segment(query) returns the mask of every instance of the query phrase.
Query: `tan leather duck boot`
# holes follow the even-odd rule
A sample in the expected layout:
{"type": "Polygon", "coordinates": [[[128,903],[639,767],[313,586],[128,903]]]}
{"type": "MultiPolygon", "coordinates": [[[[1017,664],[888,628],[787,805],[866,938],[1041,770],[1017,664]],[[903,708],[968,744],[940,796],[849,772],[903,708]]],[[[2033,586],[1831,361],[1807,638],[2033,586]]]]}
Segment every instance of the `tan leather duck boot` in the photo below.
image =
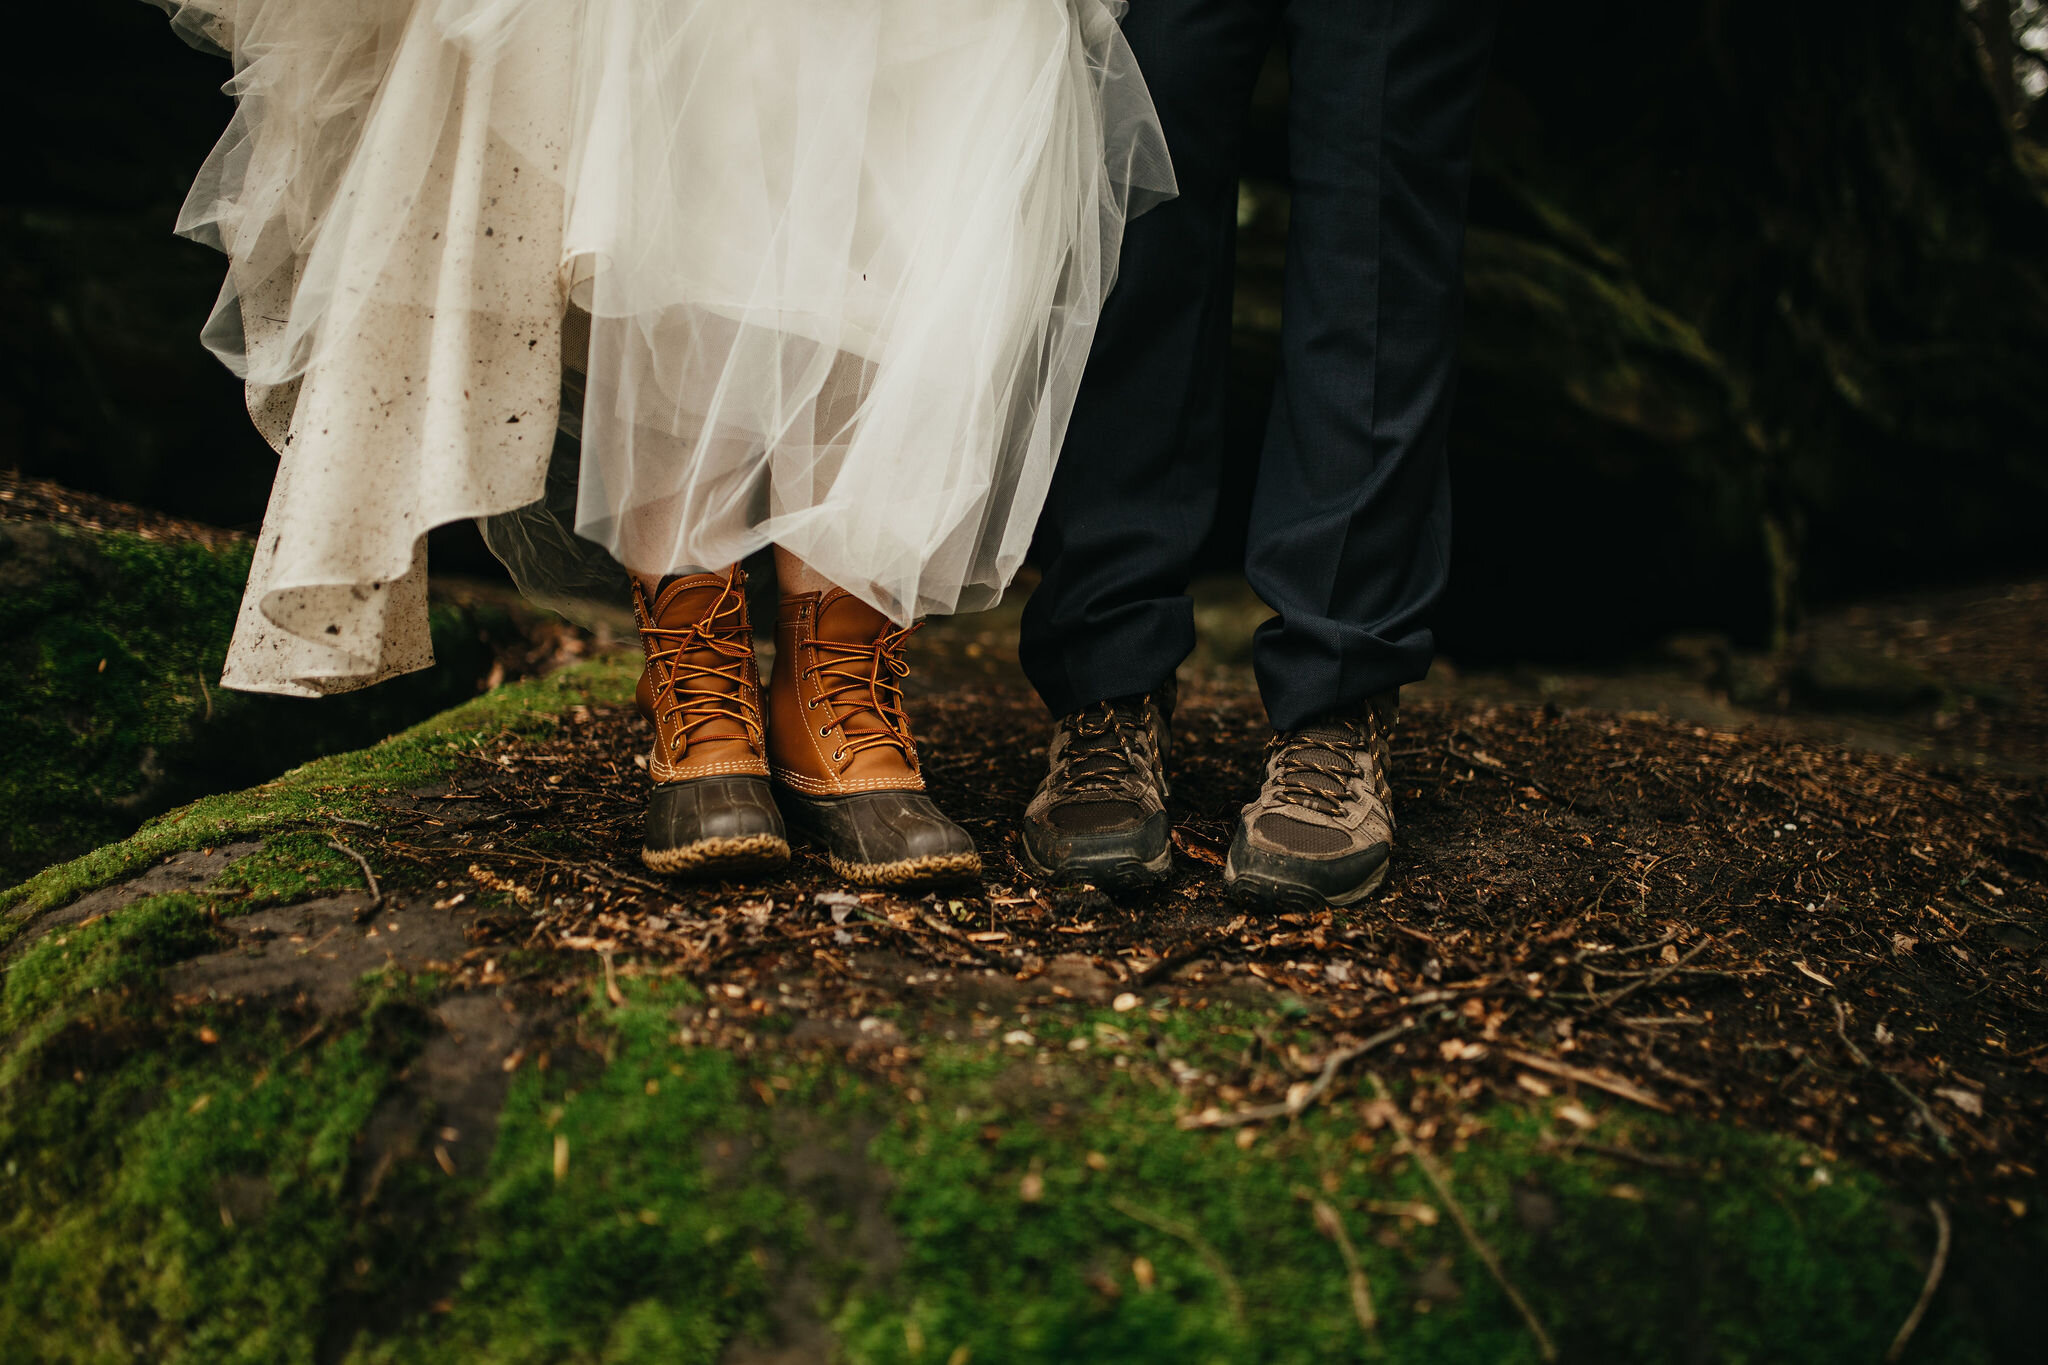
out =
{"type": "Polygon", "coordinates": [[[770,789],[764,739],[759,676],[752,645],[743,573],[735,571],[664,579],[652,603],[637,579],[633,586],[646,663],[636,694],[640,711],[654,727],[655,739],[648,766],[654,785],[643,846],[643,862],[657,872],[711,877],[777,866],[790,857],[786,831],[770,789]]]}
{"type": "Polygon", "coordinates": [[[778,613],[776,662],[770,688],[768,748],[777,795],[791,826],[822,845],[835,872],[856,884],[896,887],[979,876],[981,862],[969,835],[939,812],[924,792],[924,784],[900,690],[908,669],[901,650],[916,626],[899,628],[862,600],[837,589],[784,596],[778,613]]]}

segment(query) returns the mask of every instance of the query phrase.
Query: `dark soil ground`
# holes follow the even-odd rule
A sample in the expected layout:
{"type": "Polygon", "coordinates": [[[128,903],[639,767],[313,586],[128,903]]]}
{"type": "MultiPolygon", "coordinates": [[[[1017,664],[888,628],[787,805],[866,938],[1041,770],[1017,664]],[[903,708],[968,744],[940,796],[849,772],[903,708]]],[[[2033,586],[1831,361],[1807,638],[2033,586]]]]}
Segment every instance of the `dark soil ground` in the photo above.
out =
{"type": "MultiPolygon", "coordinates": [[[[204,1034],[276,1037],[253,1082],[367,1036],[395,1009],[361,993],[372,980],[419,985],[380,1100],[359,1121],[337,1186],[347,1225],[310,1329],[338,1360],[350,1342],[439,1340],[417,1323],[489,1321],[491,1265],[538,1274],[532,1252],[436,1252],[416,1273],[394,1247],[434,1242],[407,1220],[411,1191],[509,1179],[506,1152],[535,1150],[563,1112],[729,1076],[704,1140],[704,1180],[813,1193],[811,1247],[867,1268],[836,1273],[799,1260],[722,1360],[920,1359],[920,1309],[859,1335],[889,1293],[934,1295],[943,1266],[962,1266],[957,1332],[984,1296],[1017,1293],[1007,1257],[1020,1200],[1032,1206],[1085,1151],[1081,1177],[1169,1139],[1209,1137],[1215,1146],[1171,1149],[1177,1162],[1272,1150],[1275,1171],[1312,1170],[1346,1217],[1398,1218],[1359,1254],[1397,1300],[1399,1358],[1529,1358],[1538,1339],[1502,1301],[1507,1338],[1489,1357],[1484,1315],[1446,1337],[1452,1305],[1483,1276],[1447,1223],[1432,1243],[1439,1191],[1396,1185],[1392,1152],[1457,1162],[1468,1197],[1504,1179],[1468,1250],[1503,1239],[1516,1277],[1581,1358],[1680,1358],[1675,1342],[1630,1349],[1628,1332],[1687,1331],[1672,1318],[1711,1298],[1709,1276],[1737,1306],[1699,1309],[1731,1358],[1742,1274],[1846,1277],[1799,1292],[1842,1299],[1861,1283],[1871,1341],[1888,1342],[1913,1307],[1900,1275],[1937,1290],[1931,1359],[2020,1359],[2039,1336],[2048,1137],[2048,779],[2032,766],[2045,716],[2035,663],[2016,623],[2044,615],[2033,585],[1982,592],[1935,614],[1916,601],[1864,615],[1865,657],[1900,658],[1935,680],[1879,713],[1816,712],[1813,692],[1782,668],[1780,691],[1741,708],[1698,672],[1437,678],[1405,705],[1396,749],[1397,867],[1384,898],[1349,911],[1270,917],[1222,894],[1220,867],[1237,807],[1254,783],[1266,731],[1242,668],[1200,659],[1187,675],[1174,730],[1176,881],[1158,895],[1117,897],[1040,885],[1016,861],[1013,825],[1042,769],[1046,717],[1017,678],[1000,616],[930,632],[912,703],[936,798],[973,830],[987,861],[980,882],[913,896],[856,892],[805,849],[782,876],[690,886],[654,878],[638,863],[646,735],[624,692],[631,666],[568,701],[453,732],[431,776],[351,778],[298,813],[223,797],[221,836],[84,896],[37,892],[12,916],[6,970],[185,895],[219,909],[191,946],[167,953],[159,985],[177,1019],[216,1018],[204,1034]],[[1874,1171],[1886,1190],[1881,1274],[1795,1208],[1788,1193],[1874,1171]],[[888,1105],[837,1112],[812,1096],[819,1073],[866,1078],[888,1105]],[[751,1122],[778,1175],[730,1167],[722,1133],[751,1122]],[[1155,1096],[1152,1117],[1089,1108],[1113,1076],[1155,1096]],[[1636,1283],[1630,1260],[1672,1238],[1694,1250],[1636,1283]],[[1795,1140],[1782,1156],[1729,1155],[1718,1133],[1795,1140]],[[1629,1293],[1663,1295],[1645,1321],[1603,1324],[1629,1293]],[[1734,1250],[1698,1231],[1718,1217],[1755,1235],[1734,1250]],[[1343,1174],[1318,1142],[1370,1154],[1365,1174],[1343,1174]],[[968,1164],[919,1175],[934,1143],[968,1164]],[[1604,1162],[1600,1183],[1580,1191],[1570,1162],[1604,1162]],[[1647,1198],[1648,1228],[1602,1211],[1647,1198]],[[999,1054],[965,1082],[963,1047],[999,1054]],[[1794,1231],[1761,1232],[1772,1200],[1794,1231]]],[[[1251,1211],[1256,1182],[1237,1175],[1205,1196],[1156,1172],[1085,1216],[1138,1221],[1223,1288],[1201,1302],[1242,1332],[1283,1300],[1246,1307],[1229,1273],[1257,1261],[1208,1220],[1293,1215],[1251,1211]]],[[[1059,1312],[1098,1324],[1121,1295],[1150,1291],[1153,1260],[1080,1264],[1059,1312]]],[[[253,1176],[208,1176],[223,1227],[258,1226],[270,1188],[253,1176]]],[[[1067,1355],[1019,1343],[974,1358],[1185,1358],[1157,1334],[1141,1352],[1067,1355]]],[[[105,1045],[76,1040],[85,1023],[34,1045],[82,1060],[73,1075],[88,1090],[105,1045]]],[[[1774,1308],[1756,1327],[1784,1355],[1799,1308],[1774,1308]]],[[[655,1209],[697,1209],[714,1239],[729,1216],[705,1192],[655,1209]]],[[[1214,1359],[1274,1359],[1252,1341],[1214,1359]]]]}
{"type": "MultiPolygon", "coordinates": [[[[629,708],[586,709],[550,741],[480,755],[448,790],[414,797],[405,831],[361,850],[414,868],[447,897],[499,892],[515,904],[478,922],[466,974],[520,949],[567,948],[712,984],[738,1001],[773,1000],[826,1024],[849,1025],[889,1004],[991,989],[1091,993],[1166,989],[1186,998],[1272,987],[1299,999],[1333,1040],[1352,1043],[1404,1024],[1417,1033],[1386,1048],[1442,1079],[1435,1122],[1454,1127],[1470,1081],[1507,1091],[1582,1084],[1649,1106],[1795,1133],[1944,1196],[2017,1213],[2031,1196],[2048,1127],[2048,783],[1943,776],[1904,760],[1630,718],[1503,705],[1409,707],[1399,749],[1400,869],[1386,897],[1368,908],[1276,919],[1246,914],[1222,895],[1220,867],[1234,815],[1258,769],[1264,729],[1250,698],[1195,691],[1177,717],[1176,834],[1182,876],[1169,891],[1137,900],[1037,886],[1015,859],[1013,824],[1041,770],[1044,718],[1028,695],[993,688],[925,698],[919,708],[933,789],[987,851],[987,881],[914,899],[840,890],[821,861],[801,853],[786,877],[692,889],[653,882],[636,866],[643,731],[629,708]]],[[[1285,1098],[1298,1073],[1282,1059],[1249,1059],[1241,1074],[1188,1080],[1193,1121],[1228,1125],[1285,1098]]]]}

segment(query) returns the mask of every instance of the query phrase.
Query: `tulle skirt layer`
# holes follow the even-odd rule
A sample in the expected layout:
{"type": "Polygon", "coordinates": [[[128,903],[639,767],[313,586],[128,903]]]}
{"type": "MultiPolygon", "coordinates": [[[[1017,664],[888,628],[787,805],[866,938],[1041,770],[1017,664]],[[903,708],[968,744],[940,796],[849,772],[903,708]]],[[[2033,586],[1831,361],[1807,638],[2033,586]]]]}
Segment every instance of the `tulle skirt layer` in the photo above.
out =
{"type": "Polygon", "coordinates": [[[157,0],[187,36],[231,55],[237,114],[189,197],[179,229],[227,252],[229,276],[205,339],[249,384],[252,413],[282,457],[226,680],[232,686],[299,693],[339,690],[427,664],[422,537],[436,523],[510,512],[542,501],[565,371],[581,400],[575,530],[635,572],[721,566],[774,542],[898,619],[988,605],[1018,568],[1045,492],[1128,216],[1172,191],[1172,173],[1148,96],[1114,20],[1119,0],[157,0]]]}

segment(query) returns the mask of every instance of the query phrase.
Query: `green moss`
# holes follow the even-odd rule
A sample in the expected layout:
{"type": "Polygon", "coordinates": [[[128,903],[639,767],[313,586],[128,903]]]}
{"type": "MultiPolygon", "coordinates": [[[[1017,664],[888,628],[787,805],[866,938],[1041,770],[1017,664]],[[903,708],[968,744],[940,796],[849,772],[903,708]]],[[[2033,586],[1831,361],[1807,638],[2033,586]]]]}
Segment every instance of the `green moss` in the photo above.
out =
{"type": "MultiPolygon", "coordinates": [[[[715,1362],[736,1342],[807,1322],[848,1362],[1321,1362],[1365,1357],[1436,1362],[1535,1360],[1534,1339],[1373,1110],[1350,1096],[1253,1136],[1180,1129],[1184,1099],[1158,1068],[1162,1053],[1203,1071],[1230,1066],[1258,1030],[1278,1049],[1309,1037],[1253,1009],[1042,1012],[1030,1046],[1000,1041],[1011,1026],[979,1018],[980,1040],[928,1041],[923,1061],[884,1087],[836,1062],[766,1049],[740,1053],[678,1044],[677,1012],[697,998],[687,985],[626,980],[623,1008],[591,997],[512,1083],[487,1171],[449,1178],[418,1154],[384,1164],[365,1195],[369,1138],[426,1037],[432,984],[373,977],[356,1008],[307,1045],[303,1021],[265,1010],[169,1010],[155,972],[212,941],[202,897],[148,900],[33,947],[7,978],[0,1035],[14,1039],[0,1093],[0,1357],[43,1360],[455,1362],[715,1362]],[[1339,1250],[1314,1225],[1315,1198],[1334,1207],[1357,1249],[1381,1316],[1374,1338],[1358,1327],[1339,1250]],[[860,1226],[869,1196],[882,1229],[860,1226]]],[[[1920,1283],[1916,1244],[1880,1182],[1795,1143],[1587,1103],[1599,1143],[1684,1159],[1672,1170],[1557,1145],[1579,1129],[1538,1102],[1477,1104],[1443,1158],[1458,1197],[1569,1360],[1853,1361],[1880,1356],[1920,1283]]],[[[1938,1310],[1917,1337],[1917,1358],[1961,1364],[1988,1359],[1938,1310]]]]}
{"type": "MultiPolygon", "coordinates": [[[[0,1034],[24,1031],[62,1015],[65,1002],[126,998],[137,988],[151,984],[159,967],[201,951],[215,940],[210,924],[211,908],[204,899],[186,894],[148,898],[116,914],[50,935],[30,947],[8,970],[0,997],[0,1034]]],[[[25,1050],[17,1049],[0,1067],[16,1064],[25,1050]]]]}
{"type": "Polygon", "coordinates": [[[399,1339],[361,1344],[352,1361],[490,1362],[591,1361],[669,1365],[713,1361],[735,1333],[764,1330],[770,1267],[785,1262],[803,1241],[801,1209],[779,1182],[761,1108],[746,1085],[748,1066],[728,1053],[677,1048],[669,1015],[691,993],[678,986],[638,985],[624,1008],[594,1007],[608,1065],[586,1055],[543,1073],[528,1068],[506,1104],[496,1152],[464,1255],[469,1263],[447,1313],[421,1316],[399,1339]]]}
{"type": "MultiPolygon", "coordinates": [[[[1384,1131],[1374,1134],[1352,1104],[1316,1111],[1241,1148],[1231,1134],[1178,1129],[1176,1096],[1153,1080],[1093,1057],[1021,1066],[996,1048],[941,1047],[918,1077],[925,1102],[900,1109],[873,1151],[893,1176],[906,1260],[889,1291],[855,1297],[838,1319],[851,1361],[944,1360],[963,1349],[974,1362],[1126,1361],[1311,1362],[1352,1359],[1379,1348],[1391,1359],[1439,1362],[1536,1360],[1535,1341],[1447,1217],[1430,1225],[1372,1209],[1435,1202],[1430,1187],[1384,1131]],[[1339,1251],[1314,1228],[1310,1200],[1320,1195],[1339,1211],[1358,1250],[1381,1313],[1377,1344],[1356,1325],[1339,1251]],[[1132,1271],[1139,1256],[1152,1266],[1149,1290],[1132,1271]],[[1041,1197],[1021,1197],[1033,1174],[1041,1197]]],[[[1455,1190],[1569,1359],[1862,1361],[1882,1355],[1920,1274],[1880,1183],[1779,1140],[1595,1109],[1600,1140],[1619,1146],[1680,1151],[1696,1169],[1665,1173],[1557,1150],[1542,1114],[1494,1104],[1473,1114],[1476,1131],[1447,1160],[1455,1190]]],[[[1919,1348],[1923,1359],[1969,1361],[1986,1358],[1930,1321],[1919,1348]]]]}
{"type": "Polygon", "coordinates": [[[237,860],[211,884],[210,889],[239,896],[238,909],[271,904],[290,904],[324,894],[358,889],[364,885],[361,870],[351,858],[335,848],[325,833],[296,832],[269,836],[262,850],[237,860]]]}
{"type": "Polygon", "coordinates": [[[169,853],[337,819],[377,822],[390,814],[374,800],[379,792],[402,791],[447,777],[462,753],[501,733],[533,733],[551,726],[555,717],[573,705],[617,701],[628,695],[637,675],[628,664],[600,661],[497,689],[364,750],[318,759],[250,790],[207,797],[151,821],[133,836],[51,869],[0,894],[0,911],[14,914],[0,925],[0,944],[17,932],[23,918],[126,876],[169,853]]]}
{"type": "MultiPolygon", "coordinates": [[[[0,1001],[0,1035],[11,1039],[0,1073],[0,1359],[62,1363],[118,1359],[262,1363],[312,1361],[345,1280],[376,1233],[376,1221],[348,1187],[355,1155],[369,1118],[428,1032],[418,983],[378,977],[366,984],[358,1009],[309,1046],[300,1020],[266,1009],[175,1010],[161,995],[160,969],[214,944],[205,898],[175,895],[141,901],[91,925],[41,940],[9,971],[0,1001]]],[[[391,1294],[432,1266],[436,1243],[429,1237],[372,1287],[391,1294]]],[[[443,1195],[430,1188],[402,1191],[411,1215],[431,1217],[443,1195]]]]}
{"type": "Polygon", "coordinates": [[[0,774],[0,883],[27,874],[52,861],[128,835],[146,817],[203,793],[247,787],[312,756],[355,749],[470,697],[493,664],[492,640],[516,638],[519,629],[503,606],[487,601],[434,604],[429,615],[438,666],[370,689],[316,700],[231,692],[217,686],[251,559],[246,541],[209,545],[39,524],[4,523],[0,528],[0,747],[9,760],[0,774]]]}
{"type": "Polygon", "coordinates": [[[142,798],[168,752],[186,740],[195,721],[212,710],[224,654],[252,551],[245,542],[218,547],[13,523],[0,529],[7,553],[0,569],[0,638],[8,641],[0,683],[0,745],[10,754],[0,784],[0,870],[34,868],[54,853],[99,842],[124,831],[124,807],[142,798]]]}

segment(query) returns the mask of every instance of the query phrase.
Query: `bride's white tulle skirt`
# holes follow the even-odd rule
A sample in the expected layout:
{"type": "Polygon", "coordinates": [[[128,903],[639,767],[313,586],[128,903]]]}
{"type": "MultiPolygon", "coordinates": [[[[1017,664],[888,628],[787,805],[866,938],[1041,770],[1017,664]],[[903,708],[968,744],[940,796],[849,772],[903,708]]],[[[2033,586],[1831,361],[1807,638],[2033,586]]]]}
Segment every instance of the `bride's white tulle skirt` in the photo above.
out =
{"type": "Polygon", "coordinates": [[[1143,81],[1114,21],[1122,0],[155,0],[188,37],[231,54],[236,114],[188,199],[178,228],[227,252],[229,276],[205,339],[248,382],[252,415],[282,456],[224,681],[234,688],[302,693],[335,692],[428,664],[423,537],[436,524],[512,511],[541,498],[566,363],[584,391],[576,530],[641,573],[723,565],[774,542],[898,619],[989,605],[1019,567],[1050,478],[1128,216],[1173,190],[1171,167],[1143,81]]]}

